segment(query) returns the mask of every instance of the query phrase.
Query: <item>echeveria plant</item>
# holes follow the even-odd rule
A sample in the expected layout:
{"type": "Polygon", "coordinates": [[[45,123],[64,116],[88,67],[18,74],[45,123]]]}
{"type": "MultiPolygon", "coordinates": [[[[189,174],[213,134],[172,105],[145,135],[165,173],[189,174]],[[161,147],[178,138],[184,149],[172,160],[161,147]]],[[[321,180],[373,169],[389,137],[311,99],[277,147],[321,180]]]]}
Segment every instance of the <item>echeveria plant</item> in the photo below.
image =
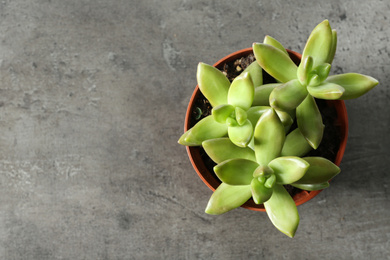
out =
{"type": "MultiPolygon", "coordinates": [[[[337,32],[331,28],[327,19],[316,26],[310,35],[305,46],[302,56],[302,61],[298,66],[291,60],[285,48],[276,40],[267,35],[263,43],[253,43],[253,51],[257,61],[264,70],[281,83],[274,84],[272,90],[267,86],[260,87],[268,90],[270,106],[276,109],[287,111],[296,109],[297,122],[301,133],[312,148],[316,149],[321,142],[324,128],[321,117],[316,104],[313,98],[332,100],[342,99],[341,100],[356,98],[364,94],[378,84],[377,80],[369,76],[356,73],[348,73],[337,75],[329,76],[332,61],[335,55],[337,43],[337,32]]],[[[298,135],[297,131],[293,134],[298,135]]]]}
{"type": "Polygon", "coordinates": [[[280,157],[285,138],[285,129],[274,109],[269,109],[259,118],[254,131],[254,149],[236,147],[226,138],[213,139],[204,142],[203,147],[207,153],[217,164],[214,168],[215,173],[222,182],[211,197],[206,209],[206,213],[215,215],[223,213],[240,206],[252,197],[256,204],[263,204],[272,223],[282,232],[290,237],[294,236],[299,223],[298,211],[294,201],[283,185],[290,184],[294,186],[311,190],[322,189],[328,186],[328,181],[340,172],[339,168],[328,160],[321,157],[311,157],[301,158],[294,156],[286,156],[280,157]]]}

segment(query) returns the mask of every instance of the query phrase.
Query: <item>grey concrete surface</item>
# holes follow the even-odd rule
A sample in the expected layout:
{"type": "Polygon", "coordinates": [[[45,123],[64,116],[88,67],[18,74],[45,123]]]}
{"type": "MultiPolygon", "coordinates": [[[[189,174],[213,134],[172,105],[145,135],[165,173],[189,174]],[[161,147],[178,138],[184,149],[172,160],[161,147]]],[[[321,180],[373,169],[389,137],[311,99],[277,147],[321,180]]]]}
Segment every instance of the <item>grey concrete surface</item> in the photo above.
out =
{"type": "Polygon", "coordinates": [[[389,96],[390,67],[389,36],[390,3],[386,0],[324,1],[209,1],[169,0],[165,1],[103,0],[5,0],[0,3],[0,259],[390,259],[389,134],[390,121],[389,96]],[[214,63],[220,58],[236,50],[248,47],[268,34],[278,39],[288,48],[300,52],[309,33],[322,19],[329,19],[333,28],[338,30],[339,42],[333,72],[358,72],[374,76],[381,84],[364,97],[347,102],[350,126],[348,145],[341,167],[343,172],[333,180],[330,188],[299,208],[301,222],[295,238],[289,239],[274,228],[265,214],[240,208],[220,216],[209,216],[203,212],[211,192],[200,180],[191,166],[183,147],[176,143],[182,133],[186,107],[196,83],[195,75],[198,62],[214,63]]]}

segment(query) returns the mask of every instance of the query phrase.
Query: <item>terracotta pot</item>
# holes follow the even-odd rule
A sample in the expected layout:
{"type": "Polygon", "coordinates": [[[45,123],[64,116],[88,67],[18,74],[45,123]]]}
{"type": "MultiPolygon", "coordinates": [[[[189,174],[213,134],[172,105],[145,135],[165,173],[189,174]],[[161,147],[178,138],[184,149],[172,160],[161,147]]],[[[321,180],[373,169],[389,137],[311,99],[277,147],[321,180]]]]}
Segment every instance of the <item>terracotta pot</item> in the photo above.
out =
{"type": "MultiPolygon", "coordinates": [[[[221,182],[215,174],[207,168],[201,154],[203,150],[199,147],[191,147],[187,146],[186,148],[190,160],[195,170],[204,183],[213,191],[219,186],[221,182]]],[[[334,107],[337,112],[337,118],[335,124],[340,128],[340,145],[334,162],[336,165],[340,165],[345,149],[348,135],[348,120],[346,108],[344,101],[339,100],[333,101],[327,101],[328,106],[334,107]]],[[[191,113],[195,108],[195,100],[203,96],[202,95],[197,85],[196,86],[188,106],[185,121],[184,131],[186,131],[192,127],[190,117],[192,113],[191,113]]],[[[213,65],[221,70],[223,65],[227,62],[233,61],[253,53],[252,48],[248,48],[233,53],[225,57],[213,65]]],[[[302,191],[295,195],[293,198],[297,206],[309,201],[321,192],[321,190],[317,191],[302,191]]],[[[264,206],[255,204],[251,198],[241,207],[256,211],[265,211],[264,206]]],[[[298,65],[301,59],[301,54],[288,50],[288,52],[292,60],[298,65]]]]}

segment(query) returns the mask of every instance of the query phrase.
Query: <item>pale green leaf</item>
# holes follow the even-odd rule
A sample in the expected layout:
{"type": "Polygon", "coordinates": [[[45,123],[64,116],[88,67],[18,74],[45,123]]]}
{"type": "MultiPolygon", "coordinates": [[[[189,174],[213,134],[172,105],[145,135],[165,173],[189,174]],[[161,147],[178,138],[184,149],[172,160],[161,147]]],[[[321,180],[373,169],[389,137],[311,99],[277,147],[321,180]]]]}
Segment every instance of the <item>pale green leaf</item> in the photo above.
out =
{"type": "Polygon", "coordinates": [[[332,30],[332,43],[328,58],[326,62],[330,64],[332,64],[336,51],[337,45],[337,32],[336,30],[332,30]]]}
{"type": "Polygon", "coordinates": [[[308,95],[306,99],[298,106],[296,110],[296,114],[298,126],[302,134],[311,146],[316,150],[319,145],[323,136],[324,126],[322,122],[322,117],[314,99],[311,95],[308,95]]]}
{"type": "Polygon", "coordinates": [[[264,186],[264,183],[259,181],[259,178],[253,178],[252,182],[251,183],[251,187],[252,197],[255,203],[257,204],[261,204],[269,200],[272,194],[273,190],[272,188],[268,188],[264,186]]]}
{"type": "Polygon", "coordinates": [[[276,177],[276,182],[279,184],[290,184],[297,181],[303,177],[310,166],[308,162],[298,157],[294,156],[288,156],[284,157],[280,157],[275,159],[271,161],[268,165],[273,170],[276,177]]]}
{"type": "Polygon", "coordinates": [[[318,76],[318,80],[320,83],[324,81],[328,76],[331,68],[331,65],[327,63],[325,63],[318,65],[314,70],[314,71],[318,76]]]}
{"type": "Polygon", "coordinates": [[[296,108],[306,97],[308,93],[306,87],[302,86],[298,79],[295,79],[288,82],[277,87],[271,92],[270,96],[269,101],[272,107],[278,109],[286,111],[287,110],[292,110],[296,108]]]}
{"type": "Polygon", "coordinates": [[[311,95],[316,98],[328,100],[334,100],[338,99],[342,96],[344,92],[344,88],[339,85],[332,83],[327,82],[323,82],[323,83],[319,85],[314,87],[310,86],[307,87],[307,89],[310,94],[311,95]]]}
{"type": "Polygon", "coordinates": [[[230,139],[226,137],[222,138],[211,139],[203,142],[202,145],[205,151],[212,160],[217,163],[220,163],[229,159],[239,158],[244,159],[253,160],[251,161],[256,161],[255,154],[251,148],[247,147],[243,148],[239,147],[232,143],[230,139]]]}
{"type": "Polygon", "coordinates": [[[208,100],[213,107],[224,104],[227,104],[227,100],[228,92],[230,86],[230,82],[227,78],[221,71],[214,67],[204,63],[199,63],[197,70],[197,80],[199,89],[208,100]]]}
{"type": "Polygon", "coordinates": [[[262,114],[272,108],[268,106],[254,106],[247,110],[247,114],[248,118],[247,118],[252,124],[254,126],[256,125],[258,121],[262,114]]]}
{"type": "Polygon", "coordinates": [[[323,182],[325,183],[313,184],[291,184],[292,186],[303,190],[312,191],[321,190],[329,187],[329,182],[323,182]]]}
{"type": "Polygon", "coordinates": [[[265,36],[263,43],[266,44],[270,45],[280,50],[286,54],[288,57],[289,55],[287,51],[281,43],[274,38],[270,36],[266,35],[268,36],[265,36]]]}
{"type": "Polygon", "coordinates": [[[275,174],[272,173],[269,177],[265,180],[264,185],[266,188],[273,188],[276,183],[276,178],[275,174]]]}
{"type": "Polygon", "coordinates": [[[290,237],[294,237],[294,236],[299,224],[299,216],[297,208],[293,199],[292,198],[282,185],[276,184],[273,189],[273,193],[271,197],[268,201],[264,202],[264,206],[269,217],[274,226],[283,233],[290,237]]]}
{"type": "Polygon", "coordinates": [[[217,215],[225,213],[242,205],[249,199],[250,199],[252,194],[250,185],[238,186],[233,186],[223,183],[214,191],[214,192],[209,201],[206,208],[205,213],[212,215],[217,215]]]}
{"type": "Polygon", "coordinates": [[[310,151],[312,150],[312,148],[299,129],[300,128],[296,128],[286,136],[285,142],[282,149],[281,154],[281,156],[296,156],[301,157],[305,155],[310,151]]]}
{"type": "Polygon", "coordinates": [[[237,122],[240,126],[244,125],[244,123],[246,123],[247,118],[247,114],[245,110],[239,107],[236,107],[235,110],[235,115],[237,122]]]}
{"type": "Polygon", "coordinates": [[[253,178],[253,174],[256,169],[259,165],[255,162],[251,160],[243,159],[229,159],[219,164],[214,167],[214,171],[220,180],[225,183],[231,185],[249,185],[253,178]]]}
{"type": "Polygon", "coordinates": [[[271,84],[266,84],[259,86],[255,88],[254,100],[253,101],[252,106],[270,106],[269,101],[269,97],[272,91],[277,87],[283,84],[281,83],[269,83],[271,84]]]}
{"type": "Polygon", "coordinates": [[[253,101],[254,95],[254,86],[252,81],[248,73],[244,73],[234,79],[232,83],[228,92],[228,104],[247,110],[251,107],[253,101]]]}
{"type": "Polygon", "coordinates": [[[261,86],[263,83],[262,69],[259,64],[255,61],[251,63],[243,72],[244,73],[248,72],[253,83],[254,87],[261,86]]]}
{"type": "Polygon", "coordinates": [[[309,163],[310,165],[305,175],[299,180],[294,183],[295,184],[318,184],[322,183],[327,182],[335,176],[340,172],[340,168],[332,162],[327,159],[320,157],[304,157],[303,159],[309,163]]]}
{"type": "Polygon", "coordinates": [[[212,114],[215,121],[222,124],[226,123],[226,119],[230,116],[231,116],[235,109],[235,107],[231,105],[225,104],[214,107],[212,110],[212,114]]]}
{"type": "Polygon", "coordinates": [[[313,67],[313,59],[311,56],[307,56],[301,60],[301,62],[298,67],[297,74],[298,79],[303,86],[304,86],[308,85],[309,73],[312,71],[313,67]]]}
{"type": "Polygon", "coordinates": [[[286,133],[287,133],[294,121],[291,117],[289,113],[284,111],[274,109],[282,123],[285,127],[285,129],[286,133]]]}
{"type": "Polygon", "coordinates": [[[181,136],[178,142],[183,145],[190,146],[200,146],[203,141],[207,140],[226,136],[228,132],[228,128],[225,124],[221,124],[215,121],[212,115],[206,117],[201,120],[195,125],[185,133],[181,136]]]}
{"type": "Polygon", "coordinates": [[[377,85],[378,85],[378,81],[375,78],[361,74],[355,73],[345,73],[347,74],[342,74],[331,76],[327,78],[326,82],[335,84],[339,85],[345,89],[343,95],[339,99],[345,100],[350,99],[357,98],[366,93],[377,85]]]}
{"type": "Polygon", "coordinates": [[[330,54],[333,50],[333,44],[332,46],[333,41],[332,30],[329,24],[329,20],[325,20],[319,24],[314,28],[309,37],[307,41],[303,51],[302,58],[303,59],[308,56],[313,56],[314,66],[315,67],[323,63],[325,63],[329,60],[330,54]]]}
{"type": "Polygon", "coordinates": [[[279,81],[284,83],[297,78],[297,65],[282,51],[270,45],[261,43],[253,43],[253,51],[257,61],[264,70],[273,77],[279,81]]]}
{"type": "Polygon", "coordinates": [[[253,127],[250,121],[247,119],[243,125],[231,126],[228,127],[228,135],[231,141],[236,145],[242,147],[246,147],[249,143],[251,140],[253,136],[253,127]]]}
{"type": "Polygon", "coordinates": [[[272,160],[279,157],[281,151],[284,143],[285,137],[285,130],[283,125],[279,118],[274,109],[269,109],[268,111],[264,112],[258,121],[254,133],[254,143],[256,158],[257,162],[261,165],[266,166],[272,160]]]}

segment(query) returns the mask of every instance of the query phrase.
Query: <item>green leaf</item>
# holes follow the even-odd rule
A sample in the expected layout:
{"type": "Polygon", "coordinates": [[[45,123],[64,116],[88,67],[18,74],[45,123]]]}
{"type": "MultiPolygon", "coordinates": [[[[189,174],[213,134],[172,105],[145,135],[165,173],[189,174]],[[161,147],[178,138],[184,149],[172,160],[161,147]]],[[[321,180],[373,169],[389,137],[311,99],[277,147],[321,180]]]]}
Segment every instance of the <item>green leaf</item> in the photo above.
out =
{"type": "Polygon", "coordinates": [[[246,111],[239,107],[236,107],[235,110],[235,114],[237,122],[241,127],[244,123],[245,123],[247,119],[247,115],[246,111]]]}
{"type": "Polygon", "coordinates": [[[209,101],[212,106],[215,107],[223,104],[227,104],[227,100],[228,92],[230,86],[230,82],[227,78],[221,71],[214,67],[204,63],[199,63],[197,70],[197,79],[198,85],[200,90],[203,94],[209,101]]]}
{"type": "Polygon", "coordinates": [[[247,119],[251,122],[253,126],[256,126],[257,123],[262,114],[272,108],[268,106],[254,106],[247,110],[247,119]]]}
{"type": "Polygon", "coordinates": [[[271,176],[268,177],[265,182],[264,185],[267,188],[273,188],[276,183],[276,178],[275,174],[272,173],[271,176]]]}
{"type": "Polygon", "coordinates": [[[249,185],[253,178],[253,173],[259,165],[255,162],[251,160],[243,159],[231,159],[223,162],[215,166],[214,170],[219,179],[223,182],[230,185],[249,185]]]}
{"type": "Polygon", "coordinates": [[[254,133],[254,143],[256,158],[257,162],[261,165],[266,166],[272,160],[279,157],[282,148],[284,143],[285,137],[285,132],[284,127],[274,109],[269,109],[268,111],[264,112],[258,121],[254,133]]]}
{"type": "Polygon", "coordinates": [[[269,83],[271,84],[266,84],[259,86],[255,88],[254,99],[252,105],[253,106],[270,106],[269,101],[269,97],[272,91],[277,87],[283,84],[281,83],[269,83]]]}
{"type": "Polygon", "coordinates": [[[221,124],[215,121],[212,115],[206,117],[201,120],[195,125],[185,133],[181,136],[178,142],[183,145],[190,146],[200,146],[203,141],[207,140],[226,136],[228,132],[228,128],[225,124],[221,124]]]}
{"type": "Polygon", "coordinates": [[[275,159],[270,162],[268,166],[273,170],[276,177],[276,182],[279,184],[290,184],[296,182],[304,176],[310,165],[309,163],[302,159],[298,157],[294,156],[287,156],[285,157],[280,157],[275,159]]]}
{"type": "Polygon", "coordinates": [[[323,64],[318,65],[314,70],[317,75],[318,75],[318,79],[319,83],[323,82],[328,76],[331,68],[331,65],[327,63],[323,63],[323,64]]]}
{"type": "Polygon", "coordinates": [[[329,187],[329,183],[327,182],[323,182],[325,183],[313,184],[290,184],[294,187],[304,190],[308,191],[312,191],[321,190],[329,187]]]}
{"type": "Polygon", "coordinates": [[[312,148],[300,131],[298,127],[296,129],[289,133],[286,137],[284,145],[281,152],[281,156],[296,156],[301,157],[305,155],[310,151],[312,150],[312,148]]]}
{"type": "Polygon", "coordinates": [[[287,110],[292,110],[296,108],[306,97],[308,93],[306,87],[302,86],[298,79],[294,79],[276,88],[271,92],[270,96],[269,101],[272,107],[278,109],[286,111],[287,110]]]}
{"type": "MultiPolygon", "coordinates": [[[[248,118],[254,126],[258,123],[257,122],[263,113],[270,109],[270,107],[264,106],[255,106],[250,108],[247,112],[248,118]]],[[[287,132],[292,124],[293,123],[293,119],[291,118],[290,114],[284,111],[279,110],[275,110],[278,116],[285,128],[286,133],[287,132]]]]}
{"type": "Polygon", "coordinates": [[[273,189],[273,193],[271,197],[268,201],[264,202],[264,206],[269,217],[274,226],[283,233],[292,238],[294,236],[299,224],[299,216],[297,208],[294,201],[289,194],[282,185],[275,185],[273,189]]]}
{"type": "Polygon", "coordinates": [[[234,112],[235,108],[234,106],[226,104],[225,104],[214,107],[212,110],[212,114],[215,121],[219,123],[224,124],[226,123],[226,119],[234,112]]]}
{"type": "Polygon", "coordinates": [[[327,82],[325,82],[315,87],[309,86],[308,85],[307,89],[310,94],[311,95],[316,98],[330,100],[334,100],[338,99],[342,96],[344,92],[344,88],[336,84],[327,82]]]}
{"type": "Polygon", "coordinates": [[[321,84],[320,78],[319,77],[315,72],[311,72],[309,75],[308,80],[308,85],[313,86],[319,86],[317,85],[321,84]]]}
{"type": "Polygon", "coordinates": [[[254,86],[256,87],[262,85],[263,83],[262,69],[259,64],[255,61],[251,63],[243,72],[244,73],[248,72],[252,81],[254,86]]]}
{"type": "Polygon", "coordinates": [[[214,192],[209,201],[205,211],[207,214],[216,215],[225,213],[242,205],[250,198],[252,194],[250,185],[240,186],[233,186],[223,183],[214,191],[214,192]]]}
{"type": "Polygon", "coordinates": [[[239,126],[238,122],[236,121],[237,120],[231,117],[228,117],[226,120],[226,125],[229,127],[234,127],[239,126]]]}
{"type": "Polygon", "coordinates": [[[332,30],[329,24],[329,20],[325,20],[317,25],[311,33],[307,41],[302,55],[302,59],[308,56],[312,56],[314,63],[314,67],[327,62],[333,49],[333,44],[332,46],[333,41],[332,30]]]}
{"type": "Polygon", "coordinates": [[[308,85],[309,73],[312,71],[313,67],[313,59],[311,56],[307,56],[301,60],[301,62],[298,67],[297,73],[298,79],[303,86],[304,86],[308,85]]]}
{"type": "Polygon", "coordinates": [[[265,36],[263,43],[266,44],[270,45],[282,51],[283,52],[289,57],[289,55],[287,51],[281,43],[272,37],[267,35],[268,36],[265,36]]]}
{"type": "Polygon", "coordinates": [[[248,147],[243,148],[237,146],[232,143],[230,139],[225,137],[226,138],[219,138],[208,140],[203,142],[202,145],[205,151],[212,160],[217,163],[220,163],[229,159],[239,158],[244,159],[253,160],[251,161],[256,161],[255,154],[253,150],[248,147]]]}
{"type": "Polygon", "coordinates": [[[235,78],[232,83],[228,92],[228,104],[247,110],[251,107],[253,101],[254,95],[254,88],[253,83],[248,73],[244,73],[235,78]]]}
{"type": "Polygon", "coordinates": [[[330,64],[332,64],[336,51],[337,45],[337,32],[336,30],[332,30],[332,43],[328,58],[326,62],[330,64]]]}
{"type": "Polygon", "coordinates": [[[259,178],[253,178],[252,182],[251,183],[251,187],[252,197],[255,203],[257,204],[261,204],[270,199],[271,196],[274,189],[265,187],[263,183],[259,181],[259,178]]]}
{"type": "Polygon", "coordinates": [[[285,111],[277,110],[275,108],[275,112],[276,112],[278,116],[285,128],[285,132],[287,133],[294,121],[290,115],[290,113],[285,111]]]}
{"type": "Polygon", "coordinates": [[[356,98],[366,93],[373,88],[379,83],[375,78],[361,74],[355,73],[348,73],[344,74],[330,76],[327,78],[326,82],[335,84],[339,85],[345,89],[343,94],[340,99],[344,100],[356,98]]]}
{"type": "Polygon", "coordinates": [[[273,77],[278,80],[284,83],[297,78],[297,65],[282,51],[270,45],[261,43],[253,43],[253,51],[257,61],[264,70],[273,77]]]}
{"type": "Polygon", "coordinates": [[[297,107],[296,112],[298,126],[301,132],[310,145],[316,150],[322,139],[324,128],[322,121],[322,117],[314,99],[311,95],[308,95],[306,99],[297,107]]]}
{"type": "MultiPolygon", "coordinates": [[[[189,146],[196,146],[199,145],[194,143],[194,142],[191,143],[186,141],[186,140],[191,133],[191,129],[189,129],[189,130],[182,134],[183,135],[179,138],[178,143],[182,145],[189,146]]],[[[188,140],[190,141],[189,138],[188,140]]]]}
{"type": "Polygon", "coordinates": [[[246,147],[249,143],[251,140],[253,136],[253,127],[249,120],[246,120],[246,121],[243,125],[231,126],[228,127],[228,135],[231,141],[236,145],[240,147],[246,147]]]}
{"type": "Polygon", "coordinates": [[[336,165],[330,161],[324,158],[320,157],[304,157],[303,159],[309,163],[310,165],[305,175],[299,180],[294,183],[295,184],[320,184],[326,182],[327,182],[335,176],[340,172],[340,168],[336,165]]]}

